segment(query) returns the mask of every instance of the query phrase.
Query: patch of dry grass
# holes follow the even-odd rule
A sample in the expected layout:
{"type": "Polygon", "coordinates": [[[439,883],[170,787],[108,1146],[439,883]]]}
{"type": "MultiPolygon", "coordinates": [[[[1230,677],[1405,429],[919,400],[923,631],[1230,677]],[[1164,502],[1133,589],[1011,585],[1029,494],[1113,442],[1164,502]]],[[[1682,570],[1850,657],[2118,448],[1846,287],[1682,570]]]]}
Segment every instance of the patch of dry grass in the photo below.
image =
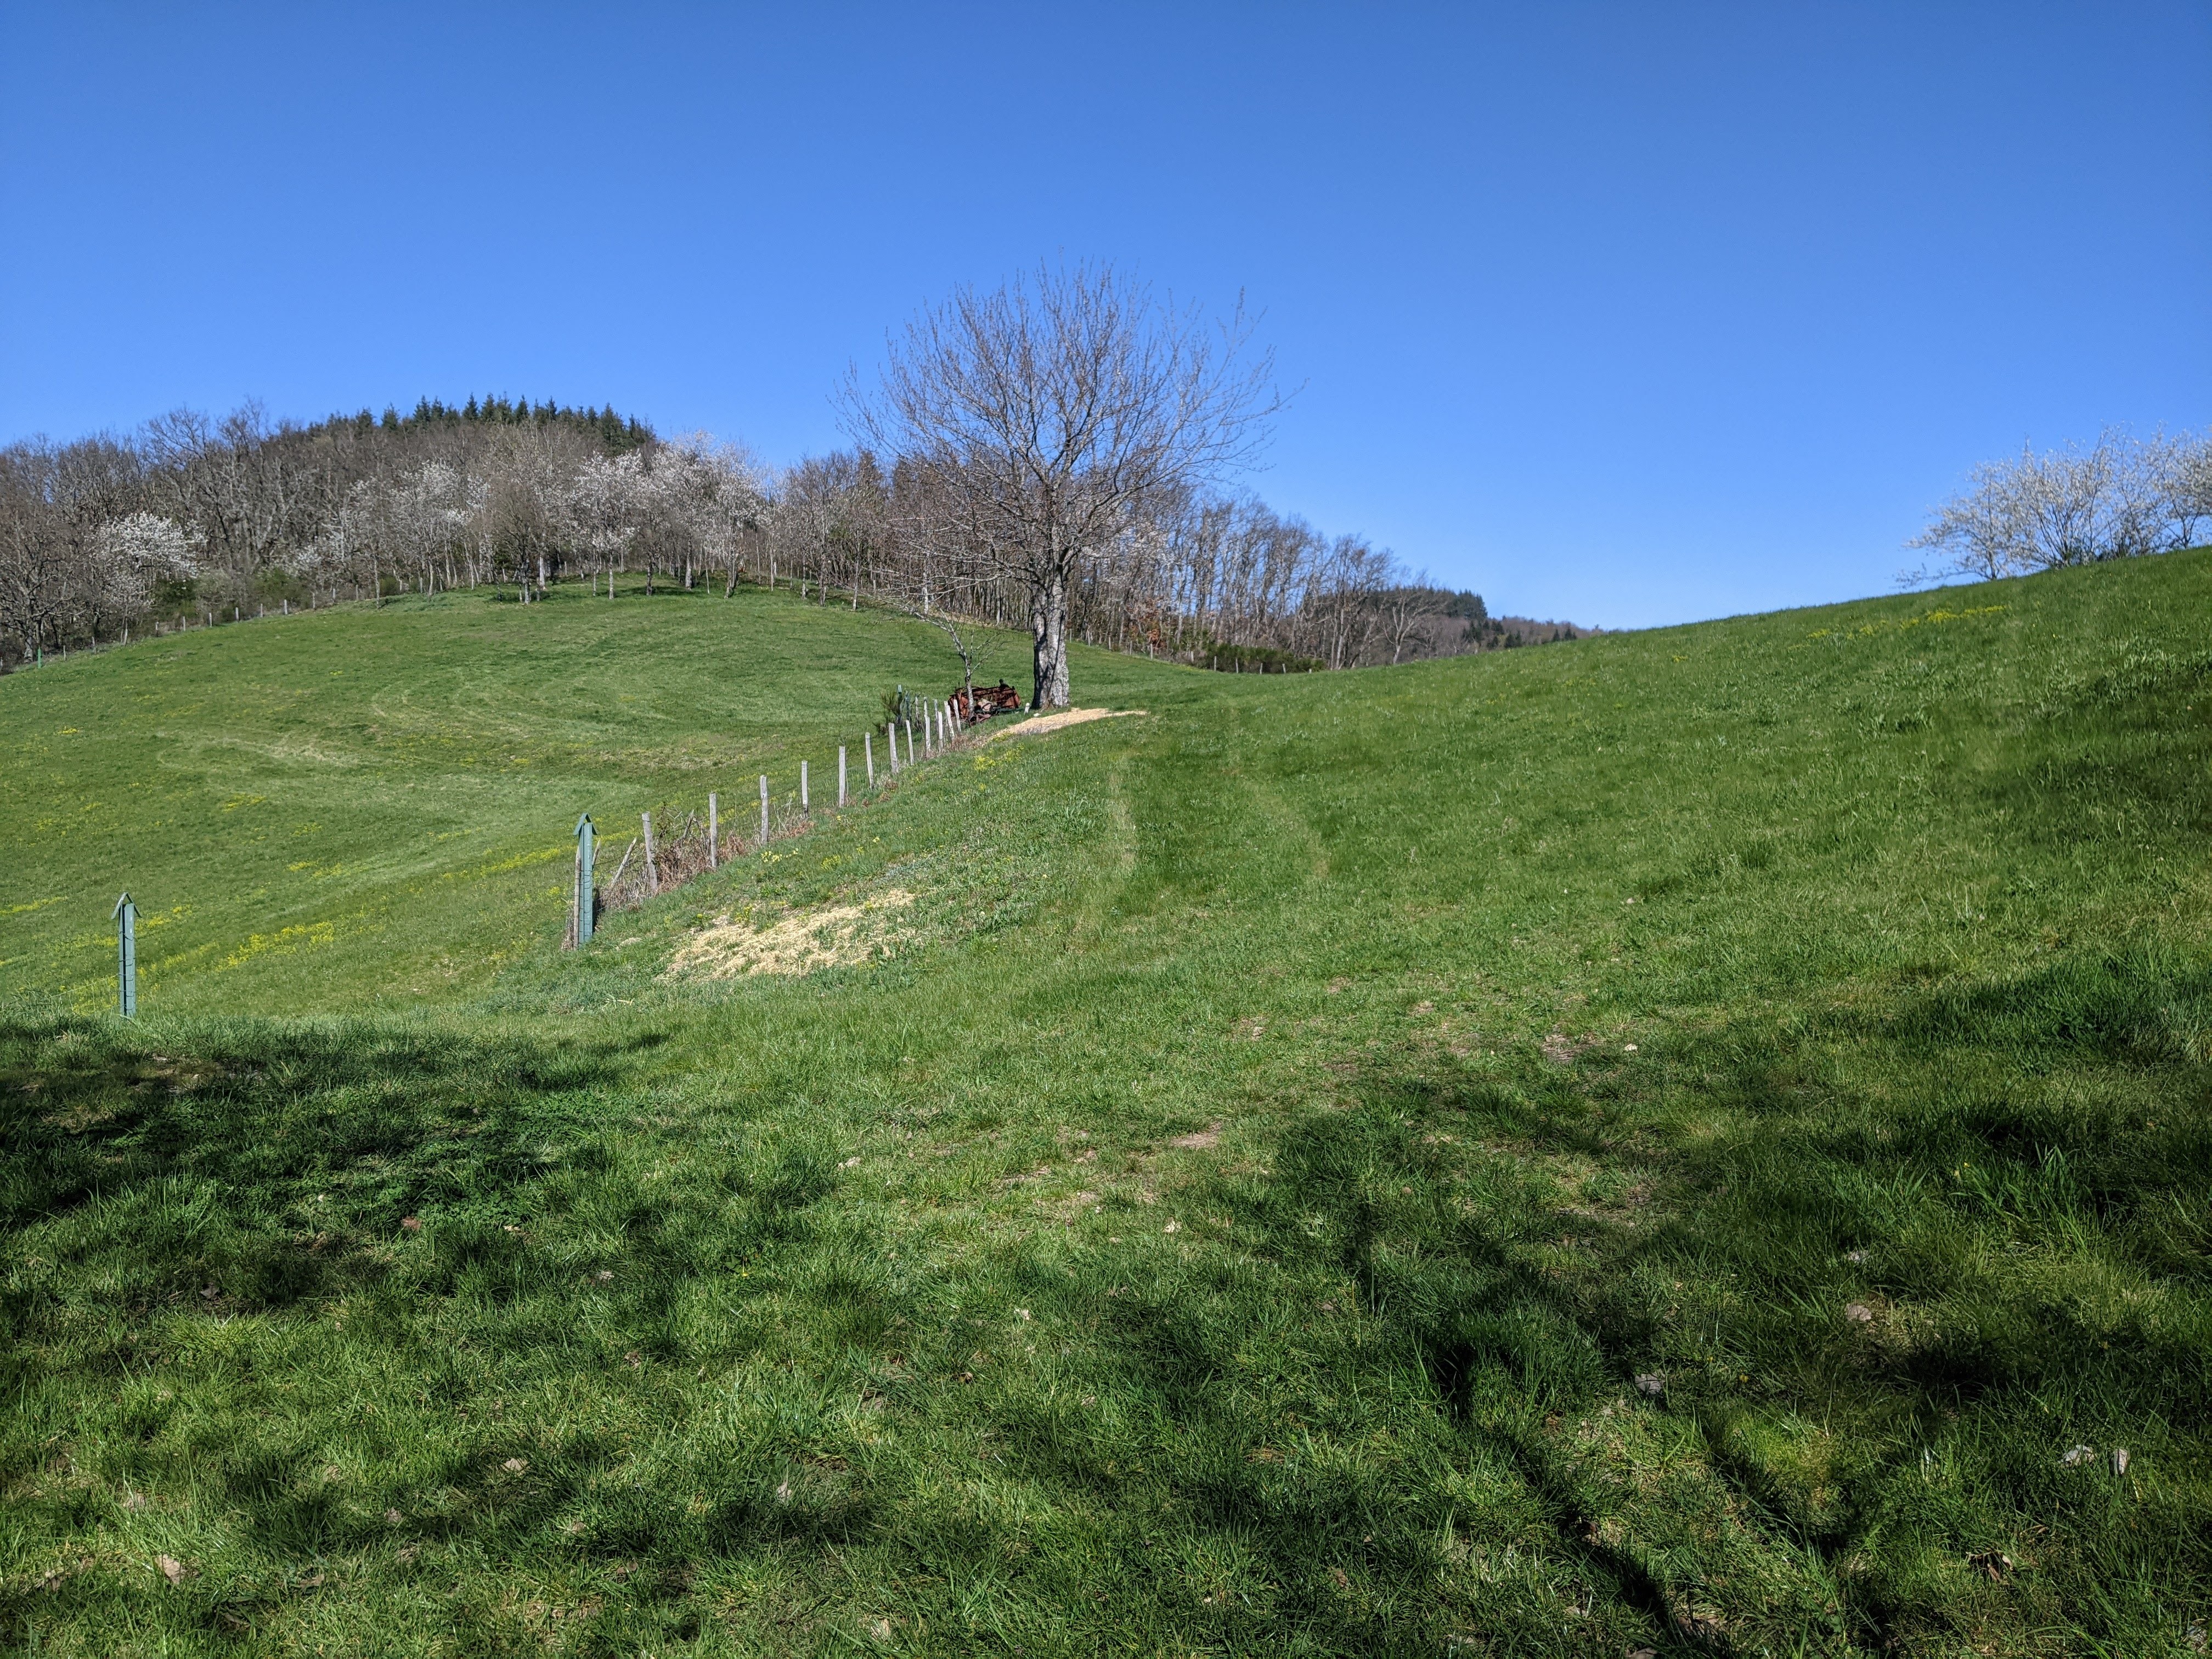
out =
{"type": "Polygon", "coordinates": [[[864,963],[889,942],[905,935],[890,920],[893,913],[914,903],[913,893],[893,888],[851,904],[824,906],[792,912],[762,927],[726,915],[695,932],[676,953],[661,978],[726,980],[743,975],[801,975],[864,963]]]}

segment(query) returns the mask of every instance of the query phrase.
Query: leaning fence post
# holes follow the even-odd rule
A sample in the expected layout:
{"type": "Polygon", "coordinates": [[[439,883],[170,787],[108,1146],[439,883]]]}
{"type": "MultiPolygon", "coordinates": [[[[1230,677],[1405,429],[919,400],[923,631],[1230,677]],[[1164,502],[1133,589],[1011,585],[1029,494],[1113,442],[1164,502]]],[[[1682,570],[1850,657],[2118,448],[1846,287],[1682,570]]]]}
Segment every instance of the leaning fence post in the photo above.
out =
{"type": "Polygon", "coordinates": [[[588,814],[580,816],[576,828],[577,845],[575,868],[575,887],[572,900],[574,910],[574,936],[578,945],[588,943],[592,937],[595,918],[595,890],[593,873],[596,830],[588,814]]]}
{"type": "Polygon", "coordinates": [[[137,975],[135,943],[136,908],[126,890],[119,897],[112,916],[118,924],[118,1013],[125,1018],[135,1018],[137,1001],[137,975]]]}
{"type": "Polygon", "coordinates": [[[915,738],[913,721],[908,719],[904,721],[907,756],[908,764],[912,764],[914,761],[913,752],[915,738]]]}
{"type": "Polygon", "coordinates": [[[900,769],[896,721],[886,721],[886,729],[890,775],[895,779],[900,769]]]}
{"type": "Polygon", "coordinates": [[[809,763],[802,758],[799,769],[799,799],[802,813],[811,811],[809,778],[809,763]]]}
{"type": "Polygon", "coordinates": [[[872,790],[875,784],[875,769],[872,754],[872,731],[864,734],[864,755],[868,784],[872,790]]]}
{"type": "Polygon", "coordinates": [[[718,799],[715,792],[709,792],[708,860],[710,870],[718,867],[719,854],[718,799]]]}
{"type": "Polygon", "coordinates": [[[761,825],[760,843],[764,850],[769,836],[769,787],[767,775],[760,775],[759,786],[761,825]]]}
{"type": "Polygon", "coordinates": [[[641,814],[647,871],[650,892],[658,893],[659,881],[650,815],[648,811],[641,814]]]}
{"type": "Polygon", "coordinates": [[[848,800],[847,777],[847,749],[842,745],[838,748],[838,805],[842,809],[846,806],[848,800]]]}

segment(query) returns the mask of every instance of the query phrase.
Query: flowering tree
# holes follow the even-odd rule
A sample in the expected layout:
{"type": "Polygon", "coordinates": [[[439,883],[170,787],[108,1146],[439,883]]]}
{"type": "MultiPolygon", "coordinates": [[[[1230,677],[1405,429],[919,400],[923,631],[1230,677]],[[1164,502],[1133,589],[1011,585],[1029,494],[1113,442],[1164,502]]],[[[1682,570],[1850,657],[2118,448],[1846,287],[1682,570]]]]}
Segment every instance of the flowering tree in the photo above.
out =
{"type": "Polygon", "coordinates": [[[647,496],[643,462],[635,452],[616,457],[586,456],[570,477],[564,506],[577,543],[595,559],[595,570],[610,572],[624,565],[628,550],[639,529],[647,496]]]}
{"type": "Polygon", "coordinates": [[[127,617],[144,610],[155,583],[163,578],[189,581],[198,574],[203,543],[196,533],[169,518],[138,511],[103,524],[94,540],[100,597],[103,606],[127,617]]]}
{"type": "Polygon", "coordinates": [[[1900,577],[1908,585],[1947,574],[1984,579],[2190,546],[2212,512],[2212,434],[2136,440],[2109,429],[2092,447],[2040,452],[2027,446],[2015,460],[1978,465],[1969,475],[1970,488],[1941,507],[1926,529],[1906,544],[1935,554],[1937,562],[1900,577]]]}

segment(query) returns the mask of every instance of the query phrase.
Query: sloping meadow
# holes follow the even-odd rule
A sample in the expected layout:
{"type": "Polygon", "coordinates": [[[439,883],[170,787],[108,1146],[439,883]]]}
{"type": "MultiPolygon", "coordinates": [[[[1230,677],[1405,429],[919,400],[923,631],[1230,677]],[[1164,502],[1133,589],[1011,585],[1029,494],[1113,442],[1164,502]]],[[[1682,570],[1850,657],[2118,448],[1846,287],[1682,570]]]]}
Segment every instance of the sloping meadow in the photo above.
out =
{"type": "Polygon", "coordinates": [[[538,945],[472,998],[402,1017],[116,1023],[62,1012],[18,1018],[0,1041],[9,1348],[0,1630],[44,1651],[419,1652],[2190,1653],[2207,1621],[2212,957],[2205,941],[2211,562],[2200,554],[1966,590],[1358,674],[1266,678],[1161,672],[1130,699],[1153,712],[947,757],[869,806],[613,919],[586,951],[538,945]]]}

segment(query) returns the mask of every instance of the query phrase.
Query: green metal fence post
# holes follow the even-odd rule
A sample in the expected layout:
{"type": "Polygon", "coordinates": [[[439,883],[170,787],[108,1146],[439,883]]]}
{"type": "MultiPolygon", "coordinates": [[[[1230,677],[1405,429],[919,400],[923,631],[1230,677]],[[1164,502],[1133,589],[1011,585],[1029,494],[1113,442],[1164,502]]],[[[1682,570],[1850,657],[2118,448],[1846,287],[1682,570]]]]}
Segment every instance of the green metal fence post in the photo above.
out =
{"type": "Polygon", "coordinates": [[[579,945],[590,942],[593,933],[595,900],[593,870],[595,830],[588,813],[580,816],[576,829],[578,845],[576,866],[575,917],[576,940],[579,945]]]}
{"type": "Polygon", "coordinates": [[[135,940],[136,907],[126,890],[119,898],[112,918],[118,922],[118,1012],[125,1018],[135,1018],[137,1004],[137,976],[135,940]]]}

